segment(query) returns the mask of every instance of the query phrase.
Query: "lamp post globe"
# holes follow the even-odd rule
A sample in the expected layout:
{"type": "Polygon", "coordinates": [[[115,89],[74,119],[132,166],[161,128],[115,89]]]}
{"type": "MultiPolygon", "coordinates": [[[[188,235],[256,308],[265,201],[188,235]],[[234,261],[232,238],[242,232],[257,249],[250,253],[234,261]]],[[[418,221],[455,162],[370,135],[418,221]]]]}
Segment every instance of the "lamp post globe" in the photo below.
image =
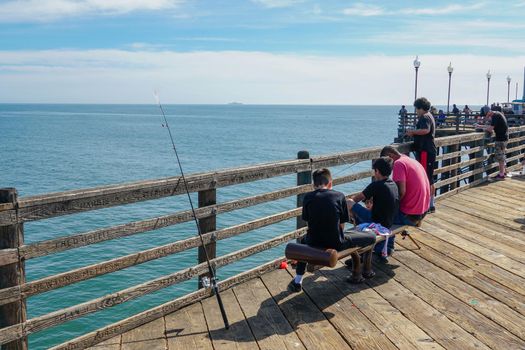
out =
{"type": "Polygon", "coordinates": [[[450,61],[448,68],[447,66],[447,69],[449,77],[448,86],[448,90],[447,107],[447,115],[449,112],[450,100],[451,82],[451,77],[453,72],[453,68],[450,61]]]}
{"type": "Polygon", "coordinates": [[[414,100],[418,99],[417,98],[417,91],[418,75],[418,71],[421,64],[421,62],[418,57],[417,55],[415,59],[413,62],[413,63],[415,70],[415,91],[414,100]]]}

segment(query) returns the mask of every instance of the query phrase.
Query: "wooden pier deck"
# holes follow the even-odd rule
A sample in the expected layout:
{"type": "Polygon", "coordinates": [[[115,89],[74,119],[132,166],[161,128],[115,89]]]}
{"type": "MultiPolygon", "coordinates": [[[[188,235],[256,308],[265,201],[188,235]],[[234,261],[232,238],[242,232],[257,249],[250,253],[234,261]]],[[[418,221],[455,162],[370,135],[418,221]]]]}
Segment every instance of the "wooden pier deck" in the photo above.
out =
{"type": "Polygon", "coordinates": [[[435,214],[428,215],[421,227],[409,230],[420,246],[420,250],[409,240],[397,239],[397,250],[388,265],[375,264],[376,277],[363,284],[353,285],[346,282],[350,271],[341,263],[335,269],[322,269],[306,276],[303,293],[290,293],[286,289],[294,271],[276,270],[224,291],[222,295],[231,324],[230,330],[224,330],[215,298],[208,298],[95,346],[90,349],[216,349],[487,349],[525,349],[525,204],[524,200],[525,179],[515,177],[504,181],[487,183],[440,200],[435,214]]]}

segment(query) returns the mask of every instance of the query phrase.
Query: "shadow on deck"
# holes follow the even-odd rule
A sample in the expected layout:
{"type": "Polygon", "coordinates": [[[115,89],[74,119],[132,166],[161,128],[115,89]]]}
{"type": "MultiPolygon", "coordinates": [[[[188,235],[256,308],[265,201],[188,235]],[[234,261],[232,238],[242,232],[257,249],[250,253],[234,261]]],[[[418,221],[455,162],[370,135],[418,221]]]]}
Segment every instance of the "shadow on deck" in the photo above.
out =
{"type": "Polygon", "coordinates": [[[525,178],[514,178],[473,188],[439,201],[436,213],[427,217],[421,227],[409,230],[421,246],[419,250],[408,240],[397,239],[397,250],[388,265],[375,264],[376,277],[359,286],[345,282],[350,272],[341,262],[335,269],[323,269],[307,276],[302,293],[290,293],[285,290],[294,271],[282,270],[272,271],[221,293],[232,327],[225,331],[215,298],[209,298],[100,344],[92,349],[372,349],[525,349],[525,226],[523,194],[525,190],[525,178]]]}

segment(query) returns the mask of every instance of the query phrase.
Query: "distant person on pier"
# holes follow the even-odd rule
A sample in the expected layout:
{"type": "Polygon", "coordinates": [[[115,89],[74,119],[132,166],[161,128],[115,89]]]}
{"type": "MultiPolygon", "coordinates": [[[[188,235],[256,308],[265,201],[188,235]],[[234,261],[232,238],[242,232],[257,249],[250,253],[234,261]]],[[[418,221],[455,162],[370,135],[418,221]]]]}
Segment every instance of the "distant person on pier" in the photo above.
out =
{"type": "Polygon", "coordinates": [[[443,110],[441,108],[438,113],[437,125],[442,126],[440,125],[445,125],[446,121],[446,116],[443,110]]]}
{"type": "Polygon", "coordinates": [[[498,162],[499,168],[499,174],[494,178],[501,180],[505,180],[506,162],[506,156],[505,156],[508,139],[508,126],[506,118],[501,112],[495,111],[490,111],[487,115],[490,121],[490,125],[486,125],[476,126],[476,127],[484,130],[490,133],[494,132],[495,134],[494,159],[498,162]]]}
{"type": "MultiPolygon", "coordinates": [[[[332,176],[328,169],[324,168],[314,171],[312,175],[313,181],[314,191],[307,193],[303,199],[302,218],[307,222],[308,226],[306,235],[302,238],[301,243],[320,248],[331,248],[339,251],[354,247],[364,247],[375,243],[376,237],[375,233],[367,232],[363,232],[348,234],[344,234],[344,224],[349,221],[349,213],[346,199],[344,193],[332,190],[332,176]]],[[[302,290],[302,284],[303,276],[306,270],[306,263],[302,262],[298,262],[296,269],[296,276],[289,284],[288,289],[293,292],[298,292],[302,290]]]]}
{"type": "Polygon", "coordinates": [[[454,115],[458,115],[460,112],[459,108],[455,105],[457,104],[453,104],[453,107],[452,112],[454,115]]]}
{"type": "MultiPolygon", "coordinates": [[[[398,212],[394,220],[394,224],[416,226],[424,217],[429,209],[431,192],[430,191],[430,184],[425,170],[419,162],[401,153],[395,148],[391,146],[385,146],[381,152],[381,157],[385,156],[390,157],[393,161],[392,179],[396,184],[398,188],[400,204],[398,212]]],[[[388,248],[389,254],[394,250],[394,236],[388,242],[388,248]]],[[[376,245],[376,249],[381,251],[385,242],[381,242],[376,245]]]]}
{"type": "MultiPolygon", "coordinates": [[[[407,131],[407,136],[413,136],[417,160],[421,163],[427,174],[431,189],[430,205],[428,209],[431,213],[435,212],[433,179],[434,175],[434,165],[436,158],[436,147],[434,142],[435,134],[435,120],[431,113],[429,113],[430,103],[425,97],[416,99],[414,105],[418,119],[416,129],[407,131]]],[[[456,110],[458,108],[454,105],[456,110]]]]}
{"type": "Polygon", "coordinates": [[[398,114],[401,119],[401,123],[403,126],[403,131],[405,130],[407,125],[408,119],[408,112],[404,105],[402,105],[400,110],[398,114]]]}
{"type": "Polygon", "coordinates": [[[399,111],[398,115],[404,118],[408,117],[407,116],[408,111],[407,110],[405,106],[406,105],[402,105],[400,110],[399,111]]]}
{"type": "Polygon", "coordinates": [[[464,109],[463,110],[464,115],[465,113],[465,118],[468,119],[469,119],[472,112],[468,106],[469,105],[465,105],[464,109]]]}
{"type": "Polygon", "coordinates": [[[491,109],[490,108],[488,105],[483,106],[480,110],[480,117],[483,117],[484,118],[491,109]]]}
{"type": "MultiPolygon", "coordinates": [[[[389,178],[392,172],[393,162],[392,158],[384,156],[377,159],[373,162],[372,168],[374,171],[374,181],[367,186],[363,191],[351,197],[347,202],[349,213],[355,220],[355,224],[368,223],[374,223],[379,224],[384,227],[390,229],[399,210],[399,194],[397,185],[389,178]],[[371,200],[373,202],[371,208],[363,206],[358,202],[371,200]]],[[[380,254],[383,247],[374,249],[380,254]]]]}

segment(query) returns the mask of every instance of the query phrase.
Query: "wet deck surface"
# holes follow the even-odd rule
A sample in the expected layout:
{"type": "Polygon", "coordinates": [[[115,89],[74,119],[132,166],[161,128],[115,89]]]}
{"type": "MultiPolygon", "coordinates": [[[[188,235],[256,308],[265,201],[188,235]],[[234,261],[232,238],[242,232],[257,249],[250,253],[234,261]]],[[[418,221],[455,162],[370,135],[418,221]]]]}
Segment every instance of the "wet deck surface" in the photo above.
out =
{"type": "Polygon", "coordinates": [[[286,289],[294,271],[277,270],[223,292],[222,296],[232,325],[229,331],[224,330],[215,298],[207,299],[98,345],[94,349],[273,349],[525,349],[525,180],[513,178],[470,189],[438,202],[436,213],[428,216],[420,228],[409,229],[422,248],[418,250],[410,240],[397,239],[397,250],[388,265],[375,264],[376,277],[359,286],[345,282],[350,273],[341,263],[335,269],[323,269],[305,276],[303,293],[288,293],[286,289]]]}

